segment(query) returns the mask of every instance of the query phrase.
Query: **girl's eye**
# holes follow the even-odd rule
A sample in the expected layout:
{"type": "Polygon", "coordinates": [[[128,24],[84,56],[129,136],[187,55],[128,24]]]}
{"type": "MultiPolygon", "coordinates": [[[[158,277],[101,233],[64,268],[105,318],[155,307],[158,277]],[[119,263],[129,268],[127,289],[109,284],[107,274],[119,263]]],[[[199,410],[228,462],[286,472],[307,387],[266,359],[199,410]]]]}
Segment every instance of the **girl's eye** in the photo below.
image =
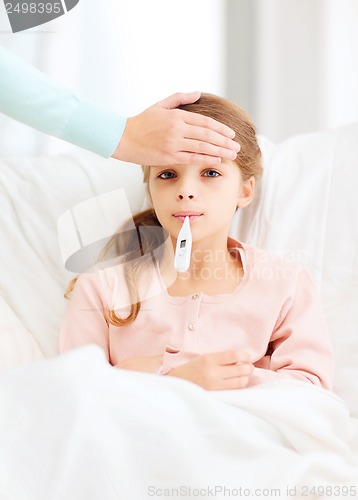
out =
{"type": "Polygon", "coordinates": [[[174,178],[172,177],[176,175],[172,172],[166,171],[167,172],[162,172],[158,177],[158,178],[165,179],[169,179],[174,178]]]}
{"type": "Polygon", "coordinates": [[[220,173],[214,170],[206,170],[208,171],[204,172],[204,175],[207,174],[206,176],[211,178],[220,176],[220,173]]]}

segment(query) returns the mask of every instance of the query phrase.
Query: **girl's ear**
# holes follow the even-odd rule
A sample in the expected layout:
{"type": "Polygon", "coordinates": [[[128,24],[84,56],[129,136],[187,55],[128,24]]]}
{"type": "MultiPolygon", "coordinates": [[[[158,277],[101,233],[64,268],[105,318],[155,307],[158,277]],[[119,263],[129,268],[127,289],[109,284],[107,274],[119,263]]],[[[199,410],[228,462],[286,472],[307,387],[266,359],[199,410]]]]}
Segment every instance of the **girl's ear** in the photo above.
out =
{"type": "Polygon", "coordinates": [[[238,208],[243,208],[249,205],[251,202],[254,196],[255,182],[255,178],[256,177],[252,176],[250,178],[244,181],[243,181],[240,194],[237,205],[238,208]]]}

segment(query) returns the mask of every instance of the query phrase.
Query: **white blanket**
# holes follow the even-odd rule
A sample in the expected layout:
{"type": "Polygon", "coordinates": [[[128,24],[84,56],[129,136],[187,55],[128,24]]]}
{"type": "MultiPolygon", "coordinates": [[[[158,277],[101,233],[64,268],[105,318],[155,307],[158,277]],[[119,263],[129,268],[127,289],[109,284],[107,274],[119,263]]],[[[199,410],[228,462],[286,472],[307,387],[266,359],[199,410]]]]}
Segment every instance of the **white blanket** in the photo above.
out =
{"type": "Polygon", "coordinates": [[[234,497],[257,498],[358,498],[357,434],[357,421],[349,417],[347,406],[335,395],[308,383],[292,381],[281,381],[235,391],[206,391],[191,383],[179,379],[115,369],[108,364],[101,349],[96,346],[87,346],[49,360],[42,360],[21,368],[5,369],[0,374],[0,484],[1,500],[145,500],[151,498],[218,498],[234,497]]]}

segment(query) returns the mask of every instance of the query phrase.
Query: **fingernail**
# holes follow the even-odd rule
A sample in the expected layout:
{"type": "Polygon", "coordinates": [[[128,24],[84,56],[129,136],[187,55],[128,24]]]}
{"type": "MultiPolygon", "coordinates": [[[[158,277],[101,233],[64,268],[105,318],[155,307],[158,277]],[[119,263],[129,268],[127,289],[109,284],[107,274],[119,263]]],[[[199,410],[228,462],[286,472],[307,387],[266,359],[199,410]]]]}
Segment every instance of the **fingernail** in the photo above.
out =
{"type": "Polygon", "coordinates": [[[240,151],[241,147],[239,143],[235,142],[235,149],[238,153],[240,151]]]}

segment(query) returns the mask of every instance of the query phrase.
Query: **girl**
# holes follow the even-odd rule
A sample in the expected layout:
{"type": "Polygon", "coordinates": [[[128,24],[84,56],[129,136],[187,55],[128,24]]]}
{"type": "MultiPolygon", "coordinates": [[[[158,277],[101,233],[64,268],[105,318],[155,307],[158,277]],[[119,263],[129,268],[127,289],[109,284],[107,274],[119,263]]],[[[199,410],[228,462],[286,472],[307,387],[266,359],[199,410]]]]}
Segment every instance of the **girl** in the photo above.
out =
{"type": "Polygon", "coordinates": [[[152,208],[134,216],[134,230],[130,224],[114,237],[105,249],[101,261],[92,272],[84,273],[70,283],[67,295],[71,292],[71,300],[60,332],[60,348],[61,352],[86,344],[95,343],[103,348],[110,363],[117,368],[141,371],[182,378],[209,390],[239,389],[272,380],[293,379],[309,382],[330,389],[333,376],[333,356],[325,319],[312,279],[304,269],[288,261],[274,257],[265,251],[228,237],[232,217],[236,210],[246,207],[253,199],[256,181],[262,172],[261,155],[252,121],[243,110],[225,99],[203,93],[197,103],[180,106],[185,110],[202,114],[223,122],[236,132],[235,140],[242,146],[236,160],[225,160],[216,168],[190,164],[142,167],[152,208]],[[174,266],[174,247],[185,216],[189,216],[193,242],[189,269],[184,273],[176,273],[174,266]]]}

